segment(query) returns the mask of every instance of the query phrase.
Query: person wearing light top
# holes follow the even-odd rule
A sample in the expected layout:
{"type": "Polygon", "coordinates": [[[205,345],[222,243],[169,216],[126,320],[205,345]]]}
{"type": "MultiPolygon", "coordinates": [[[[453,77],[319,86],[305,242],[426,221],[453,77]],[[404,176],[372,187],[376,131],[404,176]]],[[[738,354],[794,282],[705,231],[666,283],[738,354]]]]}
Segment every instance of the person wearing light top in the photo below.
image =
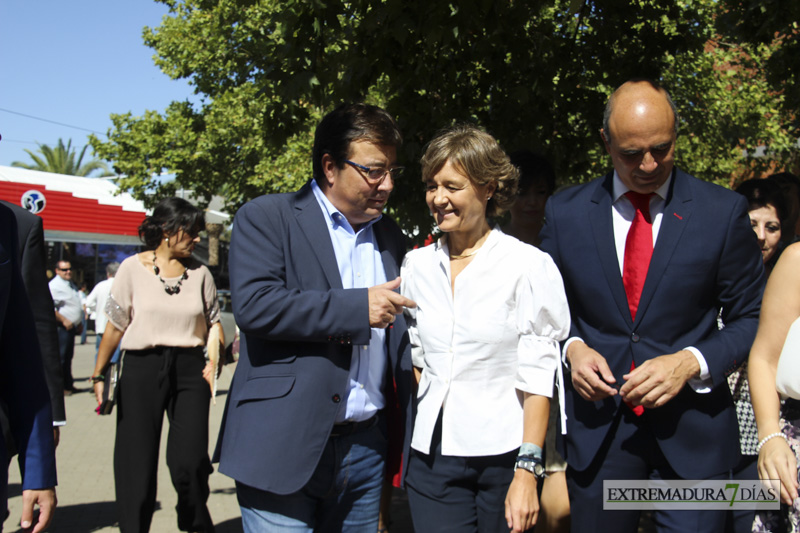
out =
{"type": "MultiPolygon", "coordinates": [[[[98,351],[107,322],[107,318],[104,311],[109,297],[113,280],[120,266],[119,262],[114,261],[106,266],[107,279],[96,284],[86,299],[86,307],[87,311],[94,315],[96,338],[96,347],[98,351]]],[[[111,362],[118,363],[120,351],[118,346],[112,357],[111,362]]]]}
{"type": "MultiPolygon", "coordinates": [[[[781,245],[782,223],[786,219],[787,207],[783,192],[778,185],[770,180],[755,178],[740,183],[735,191],[746,198],[748,205],[748,215],[752,228],[758,239],[766,277],[768,278],[783,248],[781,245]]],[[[758,457],[758,434],[747,375],[749,362],[745,360],[738,369],[727,377],[735,407],[739,427],[740,461],[732,470],[733,480],[744,481],[758,479],[757,461],[758,457]]],[[[755,509],[736,509],[730,511],[726,524],[726,532],[749,533],[754,530],[755,509]]]]}
{"type": "Polygon", "coordinates": [[[72,282],[72,269],[70,261],[62,261],[57,262],[55,270],[57,275],[49,282],[49,286],[54,305],[56,317],[60,359],[61,359],[64,393],[69,396],[75,391],[72,370],[72,361],[74,354],[75,335],[79,333],[82,328],[83,310],[79,292],[72,282]]]}
{"type": "Polygon", "coordinates": [[[537,480],[543,476],[542,449],[548,422],[549,402],[559,365],[559,344],[569,331],[570,321],[561,275],[548,255],[490,226],[487,217],[498,215],[515,200],[518,172],[492,136],[471,125],[459,125],[441,133],[429,143],[421,162],[426,190],[426,201],[438,227],[445,234],[437,243],[407,253],[401,273],[401,294],[417,302],[417,309],[406,309],[413,361],[419,381],[417,414],[413,430],[406,482],[414,527],[418,533],[440,531],[447,527],[465,531],[524,531],[535,525],[538,509],[537,480]]]}
{"type": "Polygon", "coordinates": [[[105,375],[117,344],[123,349],[122,373],[117,386],[117,423],[114,456],[115,491],[121,532],[148,532],[155,509],[158,460],[162,426],[165,412],[169,421],[166,457],[173,485],[177,493],[177,530],[214,533],[214,525],[206,505],[209,494],[208,478],[212,470],[208,452],[209,407],[215,369],[203,354],[211,328],[218,328],[223,344],[216,287],[210,271],[191,256],[199,234],[205,226],[203,212],[182,198],[168,198],[159,202],[138,229],[145,250],[124,260],[115,276],[105,310],[108,319],[102,338],[92,379],[98,405],[102,402],[105,375]]]}

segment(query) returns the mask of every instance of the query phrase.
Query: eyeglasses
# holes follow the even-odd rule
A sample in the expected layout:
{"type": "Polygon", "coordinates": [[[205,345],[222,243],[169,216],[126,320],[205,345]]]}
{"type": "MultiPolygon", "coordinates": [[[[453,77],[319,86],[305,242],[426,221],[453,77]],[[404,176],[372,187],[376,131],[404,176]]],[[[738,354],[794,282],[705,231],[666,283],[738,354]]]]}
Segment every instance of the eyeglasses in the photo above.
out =
{"type": "Polygon", "coordinates": [[[59,271],[67,272],[73,270],[70,268],[61,268],[57,267],[56,270],[61,270],[59,271]]]}
{"type": "Polygon", "coordinates": [[[390,168],[382,167],[378,167],[372,168],[364,166],[349,160],[345,160],[344,162],[363,172],[362,175],[370,185],[380,185],[384,180],[387,174],[391,174],[393,180],[397,178],[403,171],[404,167],[394,167],[390,168]]]}

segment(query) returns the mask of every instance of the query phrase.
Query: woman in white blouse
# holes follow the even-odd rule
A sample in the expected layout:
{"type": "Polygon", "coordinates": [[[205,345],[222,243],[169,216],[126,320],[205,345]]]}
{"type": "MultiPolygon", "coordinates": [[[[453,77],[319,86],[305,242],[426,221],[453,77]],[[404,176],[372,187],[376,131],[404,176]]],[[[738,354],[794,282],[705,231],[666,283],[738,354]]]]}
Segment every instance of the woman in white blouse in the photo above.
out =
{"type": "Polygon", "coordinates": [[[550,257],[491,226],[486,218],[498,215],[514,201],[518,173],[493,137],[472,125],[459,125],[444,131],[430,142],[422,159],[422,173],[426,188],[426,201],[443,237],[432,245],[408,253],[401,273],[403,294],[417,301],[418,308],[406,310],[419,388],[406,483],[415,530],[419,533],[448,530],[492,532],[504,530],[525,531],[535,524],[538,508],[537,481],[543,474],[542,453],[554,380],[560,369],[559,343],[569,331],[569,313],[561,277],[550,257]]]}
{"type": "Polygon", "coordinates": [[[751,349],[748,361],[748,376],[751,398],[758,430],[758,472],[761,480],[780,480],[780,499],[782,504],[780,510],[758,510],[752,532],[784,531],[794,533],[800,531],[800,501],[798,488],[800,484],[800,401],[793,398],[782,398],[776,387],[778,375],[778,364],[783,357],[800,357],[789,334],[800,319],[800,243],[793,243],[783,251],[768,280],[763,298],[757,334],[751,349]]]}

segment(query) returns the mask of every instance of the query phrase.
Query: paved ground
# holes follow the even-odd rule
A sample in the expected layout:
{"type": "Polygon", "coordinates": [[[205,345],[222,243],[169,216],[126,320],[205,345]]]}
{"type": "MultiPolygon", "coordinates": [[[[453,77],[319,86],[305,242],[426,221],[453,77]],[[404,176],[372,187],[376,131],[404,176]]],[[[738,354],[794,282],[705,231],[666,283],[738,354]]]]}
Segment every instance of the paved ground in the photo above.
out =
{"type": "MultiPolygon", "coordinates": [[[[88,381],[94,366],[94,337],[89,335],[87,345],[77,345],[73,367],[77,387],[83,391],[65,398],[68,422],[61,430],[61,442],[57,449],[58,485],[57,489],[58,505],[54,520],[48,531],[60,533],[118,532],[116,515],[112,460],[115,430],[115,416],[97,416],[94,411],[96,404],[88,381]]],[[[210,478],[211,493],[208,505],[218,533],[236,533],[242,531],[239,508],[236,499],[233,480],[215,471],[210,478]]],[[[177,531],[175,510],[176,496],[170,481],[164,455],[166,430],[162,435],[156,511],[153,518],[151,533],[165,533],[177,531]]],[[[9,503],[10,515],[4,524],[6,533],[18,531],[21,501],[20,474],[14,463],[9,471],[9,503]]],[[[210,454],[215,444],[227,391],[233,372],[233,366],[225,368],[219,382],[217,404],[210,407],[210,454]]],[[[393,533],[412,533],[404,492],[396,489],[393,501],[393,533]]]]}

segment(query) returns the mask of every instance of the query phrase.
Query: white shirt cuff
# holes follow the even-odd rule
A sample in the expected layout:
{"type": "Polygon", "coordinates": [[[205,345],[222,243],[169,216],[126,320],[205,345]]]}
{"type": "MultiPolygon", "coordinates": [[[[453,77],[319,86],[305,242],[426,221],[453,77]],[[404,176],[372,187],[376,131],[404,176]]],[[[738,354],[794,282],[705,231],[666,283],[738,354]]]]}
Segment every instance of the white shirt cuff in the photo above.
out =
{"type": "MultiPolygon", "coordinates": [[[[700,367],[700,372],[699,377],[691,378],[688,382],[689,386],[697,393],[705,394],[711,392],[712,388],[712,383],[709,369],[706,361],[703,355],[697,348],[691,346],[684,348],[694,355],[700,367]]],[[[569,369],[570,367],[566,356],[569,345],[575,341],[579,341],[584,342],[582,338],[578,337],[570,337],[564,344],[562,351],[562,361],[569,369]]]]}
{"type": "Polygon", "coordinates": [[[571,337],[565,341],[562,351],[562,361],[565,366],[571,370],[571,368],[567,359],[567,350],[571,343],[578,341],[584,342],[582,338],[578,337],[571,337]]]}
{"type": "Polygon", "coordinates": [[[422,348],[418,346],[412,346],[411,352],[412,358],[412,366],[419,368],[423,368],[425,359],[424,356],[424,352],[422,348]]]}
{"type": "Polygon", "coordinates": [[[688,384],[696,393],[705,394],[711,392],[712,388],[712,383],[709,369],[706,361],[703,355],[697,348],[692,346],[684,348],[684,349],[692,353],[695,357],[700,367],[700,372],[699,377],[689,379],[688,384]]]}

